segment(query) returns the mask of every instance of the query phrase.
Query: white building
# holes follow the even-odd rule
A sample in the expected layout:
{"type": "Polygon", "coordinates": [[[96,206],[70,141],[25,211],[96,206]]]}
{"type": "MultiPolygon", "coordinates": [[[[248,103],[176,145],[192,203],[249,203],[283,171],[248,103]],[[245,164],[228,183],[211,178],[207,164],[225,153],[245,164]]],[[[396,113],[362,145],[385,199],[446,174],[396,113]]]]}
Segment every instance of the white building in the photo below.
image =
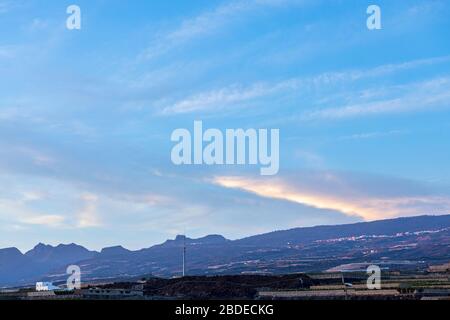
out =
{"type": "Polygon", "coordinates": [[[37,282],[36,285],[36,290],[37,292],[50,291],[56,291],[61,290],[61,288],[57,286],[55,286],[50,282],[37,282]]]}

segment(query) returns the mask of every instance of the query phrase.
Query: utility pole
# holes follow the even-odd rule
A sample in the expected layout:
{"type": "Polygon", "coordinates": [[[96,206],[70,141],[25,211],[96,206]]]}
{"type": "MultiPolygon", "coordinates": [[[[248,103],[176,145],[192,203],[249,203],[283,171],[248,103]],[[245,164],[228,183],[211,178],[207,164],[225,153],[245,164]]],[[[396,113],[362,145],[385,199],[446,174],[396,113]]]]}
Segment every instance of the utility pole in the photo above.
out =
{"type": "Polygon", "coordinates": [[[344,277],[344,273],[342,273],[342,283],[344,287],[345,295],[345,300],[348,300],[348,296],[347,287],[344,277]]]}

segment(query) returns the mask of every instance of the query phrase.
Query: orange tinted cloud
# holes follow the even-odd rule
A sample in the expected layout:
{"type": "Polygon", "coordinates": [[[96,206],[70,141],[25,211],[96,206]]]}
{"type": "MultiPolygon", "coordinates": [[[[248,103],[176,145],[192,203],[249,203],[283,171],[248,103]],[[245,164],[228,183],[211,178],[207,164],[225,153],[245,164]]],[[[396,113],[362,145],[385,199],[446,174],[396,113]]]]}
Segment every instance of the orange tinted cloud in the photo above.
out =
{"type": "Polygon", "coordinates": [[[227,188],[238,189],[255,194],[262,197],[288,201],[320,209],[334,210],[350,216],[358,216],[368,221],[373,220],[384,219],[402,216],[409,216],[434,213],[448,213],[450,210],[450,198],[441,196],[419,195],[385,196],[365,194],[353,186],[343,183],[340,177],[329,175],[321,181],[325,184],[321,189],[316,186],[309,187],[300,183],[293,183],[289,181],[278,178],[272,179],[248,178],[223,176],[214,178],[213,183],[227,188]]]}

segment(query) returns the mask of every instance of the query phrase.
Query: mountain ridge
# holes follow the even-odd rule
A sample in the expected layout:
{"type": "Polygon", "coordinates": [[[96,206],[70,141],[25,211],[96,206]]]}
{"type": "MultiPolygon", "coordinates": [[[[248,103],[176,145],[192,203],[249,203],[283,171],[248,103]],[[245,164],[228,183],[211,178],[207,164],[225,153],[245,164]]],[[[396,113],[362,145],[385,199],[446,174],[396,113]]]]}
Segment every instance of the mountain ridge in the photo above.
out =
{"type": "Polygon", "coordinates": [[[100,251],[91,251],[77,244],[72,244],[53,246],[40,243],[24,254],[15,247],[0,249],[0,286],[24,284],[43,279],[55,281],[63,281],[66,265],[78,263],[83,266],[82,272],[85,279],[109,279],[120,276],[137,276],[147,274],[166,277],[178,276],[181,271],[181,256],[184,245],[188,248],[187,257],[191,274],[231,274],[243,272],[261,272],[278,273],[323,270],[338,266],[342,262],[373,261],[386,257],[397,257],[409,261],[415,261],[420,256],[428,257],[430,261],[450,260],[450,215],[433,216],[429,215],[382,220],[330,226],[305,227],[271,232],[231,241],[222,236],[215,234],[193,239],[180,235],[163,243],[134,251],[118,246],[104,248],[100,251]],[[409,244],[409,249],[393,251],[393,249],[409,244]],[[352,258],[345,261],[350,253],[352,258]],[[365,253],[372,252],[371,256],[365,253]]]}
{"type": "MultiPolygon", "coordinates": [[[[365,221],[348,224],[324,225],[320,225],[305,227],[296,227],[288,229],[284,229],[276,230],[260,234],[256,234],[233,240],[228,239],[221,235],[215,234],[211,234],[196,238],[190,238],[186,236],[187,243],[194,241],[195,242],[200,242],[202,240],[214,237],[219,237],[227,241],[240,242],[244,242],[250,239],[254,239],[265,236],[277,235],[281,233],[311,230],[328,229],[333,228],[348,227],[348,228],[356,226],[395,221],[406,221],[410,219],[431,218],[441,218],[444,220],[450,220],[450,214],[447,215],[424,215],[408,217],[402,217],[371,221],[365,222],[365,221]]],[[[0,250],[15,249],[25,255],[40,245],[53,248],[57,248],[61,246],[72,246],[72,245],[81,247],[92,252],[99,253],[106,249],[117,248],[121,248],[130,252],[136,252],[154,247],[155,246],[162,246],[166,244],[182,241],[185,236],[183,235],[178,235],[173,239],[169,239],[162,243],[153,245],[139,249],[133,250],[127,248],[120,245],[105,247],[99,250],[90,250],[83,246],[73,243],[67,244],[61,243],[55,246],[49,244],[39,243],[33,248],[24,253],[16,247],[0,248],[0,250]]]]}

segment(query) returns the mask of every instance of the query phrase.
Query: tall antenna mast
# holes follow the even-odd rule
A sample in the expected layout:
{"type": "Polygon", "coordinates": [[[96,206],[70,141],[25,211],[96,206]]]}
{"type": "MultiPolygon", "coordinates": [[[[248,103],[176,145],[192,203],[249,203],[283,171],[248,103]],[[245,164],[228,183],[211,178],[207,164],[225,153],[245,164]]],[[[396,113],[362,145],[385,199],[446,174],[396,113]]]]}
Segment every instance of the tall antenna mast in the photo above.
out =
{"type": "Polygon", "coordinates": [[[186,233],[183,238],[184,239],[183,246],[183,259],[182,272],[184,278],[186,274],[186,233]]]}

